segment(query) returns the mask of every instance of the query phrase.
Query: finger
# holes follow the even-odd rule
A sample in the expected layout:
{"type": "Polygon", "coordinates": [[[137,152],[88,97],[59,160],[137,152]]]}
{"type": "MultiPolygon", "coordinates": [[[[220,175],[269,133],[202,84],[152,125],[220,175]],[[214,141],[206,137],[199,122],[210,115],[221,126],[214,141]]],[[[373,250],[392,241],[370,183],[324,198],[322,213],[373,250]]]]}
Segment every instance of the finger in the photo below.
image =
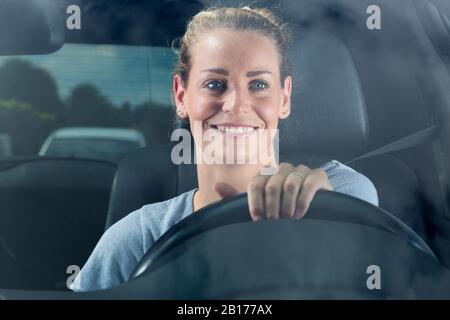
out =
{"type": "Polygon", "coordinates": [[[320,170],[312,170],[310,174],[306,177],[301,187],[299,196],[297,200],[295,212],[293,217],[298,219],[303,218],[309,208],[311,202],[313,198],[317,191],[321,189],[332,190],[331,186],[329,182],[326,174],[323,170],[319,169],[320,170]]]}
{"type": "Polygon", "coordinates": [[[289,174],[286,179],[283,186],[283,190],[281,204],[280,216],[283,218],[293,218],[297,200],[300,192],[301,186],[306,176],[310,173],[310,169],[305,166],[302,166],[297,169],[289,174]]]}
{"type": "Polygon", "coordinates": [[[227,183],[223,182],[218,182],[214,184],[214,189],[219,195],[222,199],[224,199],[235,196],[236,195],[239,193],[233,186],[227,183]]]}
{"type": "Polygon", "coordinates": [[[267,219],[277,219],[280,217],[281,199],[284,184],[289,174],[293,170],[293,166],[289,164],[281,164],[279,172],[275,175],[271,176],[267,182],[264,189],[265,209],[265,215],[267,219]]]}
{"type": "Polygon", "coordinates": [[[265,211],[264,202],[264,188],[266,183],[269,178],[269,176],[260,175],[253,178],[252,180],[248,185],[247,189],[249,210],[252,220],[256,221],[264,218],[264,209],[265,211]]]}

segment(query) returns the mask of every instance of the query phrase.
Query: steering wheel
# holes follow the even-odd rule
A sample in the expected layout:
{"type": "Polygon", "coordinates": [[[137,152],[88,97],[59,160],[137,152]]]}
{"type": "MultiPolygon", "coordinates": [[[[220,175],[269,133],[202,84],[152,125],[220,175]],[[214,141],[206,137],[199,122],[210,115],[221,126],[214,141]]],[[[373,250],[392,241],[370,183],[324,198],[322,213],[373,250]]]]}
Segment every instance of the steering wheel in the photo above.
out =
{"type": "MultiPolygon", "coordinates": [[[[131,275],[130,280],[149,273],[157,268],[161,267],[160,258],[178,245],[200,234],[221,226],[251,221],[248,206],[248,195],[244,193],[235,197],[223,200],[205,207],[182,220],[160,238],[142,258],[131,275]]],[[[422,238],[404,223],[388,212],[362,200],[345,194],[327,191],[319,191],[315,196],[304,219],[328,220],[375,227],[389,232],[393,234],[419,249],[436,261],[438,261],[434,253],[422,238]]]]}

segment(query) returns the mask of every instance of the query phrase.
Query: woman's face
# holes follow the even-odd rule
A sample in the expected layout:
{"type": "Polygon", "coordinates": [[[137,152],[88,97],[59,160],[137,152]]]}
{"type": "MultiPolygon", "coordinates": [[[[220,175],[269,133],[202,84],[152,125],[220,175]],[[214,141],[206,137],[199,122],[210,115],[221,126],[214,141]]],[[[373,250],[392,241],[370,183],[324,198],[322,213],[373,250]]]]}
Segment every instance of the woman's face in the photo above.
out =
{"type": "Polygon", "coordinates": [[[178,116],[189,119],[196,144],[199,138],[199,129],[216,132],[222,135],[225,141],[232,139],[236,141],[255,134],[262,129],[277,129],[279,119],[285,118],[290,114],[291,77],[286,77],[283,88],[280,81],[280,66],[278,54],[272,41],[267,37],[254,32],[246,32],[223,29],[216,29],[202,35],[191,49],[191,67],[187,87],[183,84],[181,79],[177,74],[174,78],[174,93],[178,116]]]}

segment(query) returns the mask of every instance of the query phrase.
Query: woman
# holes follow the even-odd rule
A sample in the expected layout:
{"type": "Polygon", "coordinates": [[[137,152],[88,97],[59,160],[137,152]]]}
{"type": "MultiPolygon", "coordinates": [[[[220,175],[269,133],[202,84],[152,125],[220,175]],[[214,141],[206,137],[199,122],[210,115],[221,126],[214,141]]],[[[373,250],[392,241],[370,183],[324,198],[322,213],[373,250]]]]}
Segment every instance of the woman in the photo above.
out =
{"type": "MultiPolygon", "coordinates": [[[[188,25],[185,35],[181,38],[178,64],[173,77],[173,91],[178,117],[189,120],[196,145],[196,157],[201,158],[208,144],[204,137],[204,131],[211,131],[224,138],[218,146],[223,155],[235,151],[233,159],[243,154],[248,159],[250,151],[245,148],[228,147],[225,141],[237,141],[263,130],[275,130],[278,126],[278,120],[289,117],[292,82],[286,55],[289,34],[285,27],[269,10],[244,7],[212,9],[198,13],[188,25]]],[[[280,164],[277,173],[270,175],[260,174],[265,163],[223,164],[198,162],[197,169],[199,187],[167,201],[148,205],[130,214],[110,228],[102,237],[86,264],[71,285],[74,291],[88,291],[108,288],[126,282],[140,259],[159,237],[175,224],[193,212],[220,199],[247,192],[251,217],[254,220],[288,218],[300,218],[304,216],[313,197],[319,189],[332,190],[349,194],[378,205],[377,193],[372,183],[365,177],[337,161],[331,161],[316,169],[311,169],[303,165],[280,164]]],[[[268,145],[272,160],[274,155],[271,140],[268,145]]]]}

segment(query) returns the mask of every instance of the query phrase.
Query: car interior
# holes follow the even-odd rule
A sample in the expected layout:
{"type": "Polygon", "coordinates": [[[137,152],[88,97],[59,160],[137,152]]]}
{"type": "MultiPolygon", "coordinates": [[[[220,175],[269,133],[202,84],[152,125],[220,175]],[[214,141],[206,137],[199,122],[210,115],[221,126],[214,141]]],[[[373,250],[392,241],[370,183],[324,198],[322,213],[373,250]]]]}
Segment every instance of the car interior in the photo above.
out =
{"type": "MultiPolygon", "coordinates": [[[[377,189],[380,207],[402,221],[427,243],[444,269],[450,268],[450,129],[450,5],[444,0],[360,0],[278,0],[274,1],[257,1],[257,6],[267,6],[287,20],[295,36],[289,50],[294,82],[292,97],[292,112],[289,118],[280,122],[280,162],[302,163],[312,167],[317,167],[332,159],[345,163],[369,178],[377,189]],[[383,27],[379,30],[369,30],[366,25],[367,7],[374,3],[383,8],[383,27]],[[403,141],[399,147],[370,155],[372,151],[396,142],[403,141]],[[428,133],[421,140],[413,137],[424,130],[428,133]]],[[[189,124],[176,122],[173,110],[168,107],[164,127],[166,137],[129,153],[118,163],[92,159],[66,158],[32,155],[0,159],[0,288],[10,290],[70,291],[66,288],[67,266],[84,264],[105,230],[130,213],[144,205],[167,200],[198,186],[194,164],[174,165],[170,159],[171,149],[176,142],[170,140],[170,132],[178,126],[189,128],[189,124]]],[[[64,45],[75,44],[167,47],[171,41],[182,33],[189,17],[205,6],[217,5],[218,1],[175,0],[141,1],[105,1],[60,1],[65,5],[77,3],[86,10],[85,29],[77,32],[66,30],[63,41],[49,28],[47,18],[42,18],[42,12],[28,12],[35,20],[23,18],[35,27],[33,33],[44,35],[31,45],[27,36],[23,41],[37,53],[51,56],[64,45]],[[50,42],[45,53],[39,48],[46,40],[50,42]]],[[[0,56],[22,56],[28,50],[5,53],[11,48],[0,45],[0,56]]],[[[219,1],[220,5],[240,6],[243,1],[219,1]]],[[[13,33],[0,32],[0,36],[13,33]]],[[[10,44],[18,40],[5,41],[10,44]]]]}

